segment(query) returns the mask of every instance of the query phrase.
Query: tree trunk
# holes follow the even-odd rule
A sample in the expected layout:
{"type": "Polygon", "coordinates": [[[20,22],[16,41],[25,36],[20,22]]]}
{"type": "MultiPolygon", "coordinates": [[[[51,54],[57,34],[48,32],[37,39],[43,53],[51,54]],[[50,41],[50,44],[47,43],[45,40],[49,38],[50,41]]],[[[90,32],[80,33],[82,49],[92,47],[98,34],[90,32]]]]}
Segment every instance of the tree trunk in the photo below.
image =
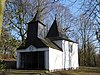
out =
{"type": "Polygon", "coordinates": [[[0,0],[0,39],[1,37],[1,33],[2,27],[3,17],[5,4],[6,0],[0,0]]]}
{"type": "Polygon", "coordinates": [[[96,57],[95,59],[96,56],[95,55],[93,56],[94,60],[94,66],[96,67],[97,66],[96,61],[96,57]]]}

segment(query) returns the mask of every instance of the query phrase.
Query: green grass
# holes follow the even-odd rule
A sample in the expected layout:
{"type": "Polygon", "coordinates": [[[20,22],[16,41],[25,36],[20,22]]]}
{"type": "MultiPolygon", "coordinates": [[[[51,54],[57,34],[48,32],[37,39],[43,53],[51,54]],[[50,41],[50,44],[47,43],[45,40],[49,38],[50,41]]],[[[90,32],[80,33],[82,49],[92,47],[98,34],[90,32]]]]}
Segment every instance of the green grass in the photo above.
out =
{"type": "MultiPolygon", "coordinates": [[[[46,70],[14,70],[14,69],[9,69],[6,72],[7,75],[40,75],[40,73],[42,73],[42,75],[100,75],[100,67],[80,67],[78,70],[63,70],[63,71],[49,72],[49,73],[46,73],[47,72],[46,70]]],[[[2,74],[0,74],[0,75],[2,75],[2,74]]],[[[2,73],[0,72],[0,73],[2,73]]]]}

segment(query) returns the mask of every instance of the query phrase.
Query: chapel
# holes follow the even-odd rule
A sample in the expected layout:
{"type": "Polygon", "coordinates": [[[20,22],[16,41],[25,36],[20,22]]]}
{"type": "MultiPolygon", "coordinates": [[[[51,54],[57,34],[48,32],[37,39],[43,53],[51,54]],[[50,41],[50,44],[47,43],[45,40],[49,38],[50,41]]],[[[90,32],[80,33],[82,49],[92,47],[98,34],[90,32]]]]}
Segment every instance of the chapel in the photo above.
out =
{"type": "Polygon", "coordinates": [[[27,37],[24,44],[20,45],[19,49],[18,47],[16,52],[17,54],[17,64],[16,62],[17,69],[24,69],[41,70],[47,70],[51,71],[53,70],[57,70],[66,69],[64,70],[73,69],[77,69],[79,67],[78,58],[78,44],[75,42],[69,39],[64,32],[61,26],[57,21],[56,18],[53,22],[49,30],[47,32],[46,25],[43,24],[38,18],[38,14],[37,12],[35,16],[28,24],[28,26],[27,37]]]}

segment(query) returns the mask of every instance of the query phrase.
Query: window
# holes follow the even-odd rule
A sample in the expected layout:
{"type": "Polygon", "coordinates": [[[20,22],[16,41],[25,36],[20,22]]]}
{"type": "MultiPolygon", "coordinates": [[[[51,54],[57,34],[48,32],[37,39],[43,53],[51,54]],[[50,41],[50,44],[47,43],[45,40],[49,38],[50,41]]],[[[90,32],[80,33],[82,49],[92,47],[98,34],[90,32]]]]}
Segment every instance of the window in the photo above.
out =
{"type": "Polygon", "coordinates": [[[73,45],[69,44],[69,52],[72,53],[72,49],[73,51],[72,47],[72,46],[73,45]]]}

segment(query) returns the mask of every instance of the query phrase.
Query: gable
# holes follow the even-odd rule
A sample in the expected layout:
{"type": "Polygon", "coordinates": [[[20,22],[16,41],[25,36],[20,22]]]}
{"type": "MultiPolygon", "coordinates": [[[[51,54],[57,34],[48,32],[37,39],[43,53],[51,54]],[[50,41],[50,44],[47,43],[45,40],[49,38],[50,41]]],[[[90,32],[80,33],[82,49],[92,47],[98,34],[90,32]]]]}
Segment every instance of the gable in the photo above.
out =
{"type": "Polygon", "coordinates": [[[36,51],[37,48],[32,45],[31,45],[25,50],[32,51],[36,51]]]}

